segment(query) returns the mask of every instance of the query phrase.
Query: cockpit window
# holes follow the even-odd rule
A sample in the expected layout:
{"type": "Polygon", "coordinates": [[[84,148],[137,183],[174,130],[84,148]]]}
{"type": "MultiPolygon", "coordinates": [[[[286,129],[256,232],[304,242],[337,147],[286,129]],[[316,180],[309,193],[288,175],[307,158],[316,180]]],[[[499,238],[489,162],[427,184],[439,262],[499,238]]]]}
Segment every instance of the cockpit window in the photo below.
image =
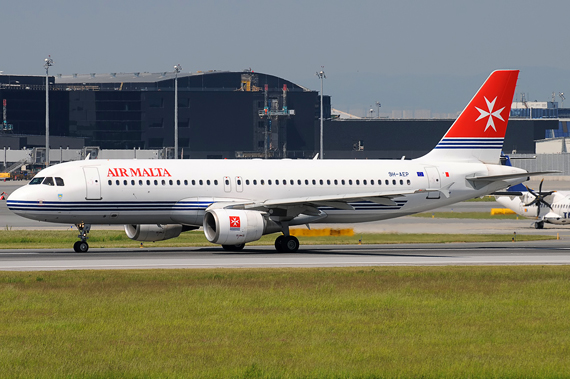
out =
{"type": "Polygon", "coordinates": [[[42,183],[43,185],[54,186],[54,182],[52,177],[46,177],[42,183]]]}
{"type": "Polygon", "coordinates": [[[32,185],[34,185],[41,184],[44,179],[44,177],[37,177],[33,178],[29,184],[32,185]]]}
{"type": "Polygon", "coordinates": [[[64,186],[64,182],[62,178],[58,177],[55,177],[55,181],[57,186],[64,186]]]}

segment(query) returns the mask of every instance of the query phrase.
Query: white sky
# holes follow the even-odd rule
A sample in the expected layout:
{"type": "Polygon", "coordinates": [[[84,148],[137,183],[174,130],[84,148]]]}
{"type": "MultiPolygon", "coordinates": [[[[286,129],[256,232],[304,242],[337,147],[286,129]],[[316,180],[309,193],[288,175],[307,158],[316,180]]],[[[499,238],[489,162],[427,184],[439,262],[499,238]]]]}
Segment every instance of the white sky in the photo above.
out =
{"type": "Polygon", "coordinates": [[[570,7],[569,0],[488,0],[466,1],[461,0],[323,1],[301,0],[274,1],[270,0],[194,0],[190,1],[110,0],[89,1],[73,0],[5,0],[0,8],[1,19],[0,70],[7,74],[44,75],[43,60],[50,54],[55,62],[49,74],[167,71],[179,62],[185,72],[211,69],[237,71],[247,68],[282,77],[315,90],[321,87],[315,73],[323,64],[327,76],[324,93],[332,96],[333,105],[347,110],[381,102],[383,112],[395,109],[431,109],[435,112],[458,112],[492,71],[501,68],[521,68],[518,92],[524,91],[542,101],[548,100],[551,92],[570,92],[570,79],[558,80],[560,75],[567,77],[570,54],[567,41],[570,7]]]}

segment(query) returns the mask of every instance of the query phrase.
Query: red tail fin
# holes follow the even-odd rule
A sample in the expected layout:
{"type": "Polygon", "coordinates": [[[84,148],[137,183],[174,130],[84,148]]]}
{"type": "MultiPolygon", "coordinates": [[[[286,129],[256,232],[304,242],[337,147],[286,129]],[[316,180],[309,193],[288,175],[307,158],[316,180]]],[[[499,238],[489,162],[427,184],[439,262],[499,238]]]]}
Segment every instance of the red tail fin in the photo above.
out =
{"type": "Polygon", "coordinates": [[[515,70],[500,70],[492,73],[453,124],[435,148],[435,149],[420,159],[449,160],[477,160],[487,163],[498,163],[502,148],[519,71],[515,70]]]}

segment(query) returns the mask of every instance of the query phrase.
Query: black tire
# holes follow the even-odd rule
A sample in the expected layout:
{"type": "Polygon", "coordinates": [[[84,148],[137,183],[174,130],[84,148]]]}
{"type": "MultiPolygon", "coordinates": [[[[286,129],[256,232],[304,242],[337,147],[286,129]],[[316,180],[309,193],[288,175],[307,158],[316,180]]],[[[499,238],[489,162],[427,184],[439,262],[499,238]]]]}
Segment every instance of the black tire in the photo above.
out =
{"type": "Polygon", "coordinates": [[[275,241],[275,249],[280,253],[284,252],[282,245],[283,240],[285,237],[284,235],[280,235],[275,241]]]}
{"type": "Polygon", "coordinates": [[[245,244],[238,244],[236,245],[222,245],[222,248],[227,251],[242,251],[245,246],[245,244]]]}
{"type": "Polygon", "coordinates": [[[296,237],[292,236],[284,236],[284,237],[280,245],[281,245],[283,252],[289,253],[293,253],[297,251],[298,250],[300,245],[298,240],[296,237]]]}
{"type": "Polygon", "coordinates": [[[79,243],[80,245],[81,241],[76,241],[74,244],[73,248],[75,252],[80,252],[79,247],[79,243]]]}
{"type": "Polygon", "coordinates": [[[78,248],[78,252],[80,252],[84,253],[88,251],[89,247],[90,246],[86,243],[88,242],[80,241],[79,240],[78,248]]]}
{"type": "Polygon", "coordinates": [[[535,229],[543,229],[544,227],[544,222],[536,222],[534,226],[535,226],[535,229]]]}

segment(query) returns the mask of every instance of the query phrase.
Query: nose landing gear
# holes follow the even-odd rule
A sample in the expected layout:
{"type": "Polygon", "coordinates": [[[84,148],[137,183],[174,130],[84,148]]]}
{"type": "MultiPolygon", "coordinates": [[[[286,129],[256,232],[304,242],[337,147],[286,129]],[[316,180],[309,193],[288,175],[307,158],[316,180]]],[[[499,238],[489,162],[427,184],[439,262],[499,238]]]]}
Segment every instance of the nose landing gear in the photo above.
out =
{"type": "Polygon", "coordinates": [[[80,238],[80,241],[75,242],[74,246],[73,247],[75,252],[87,252],[89,248],[89,246],[87,242],[86,241],[88,237],[87,234],[89,233],[91,226],[91,224],[87,224],[81,223],[75,225],[77,228],[79,232],[78,238],[80,238]]]}

